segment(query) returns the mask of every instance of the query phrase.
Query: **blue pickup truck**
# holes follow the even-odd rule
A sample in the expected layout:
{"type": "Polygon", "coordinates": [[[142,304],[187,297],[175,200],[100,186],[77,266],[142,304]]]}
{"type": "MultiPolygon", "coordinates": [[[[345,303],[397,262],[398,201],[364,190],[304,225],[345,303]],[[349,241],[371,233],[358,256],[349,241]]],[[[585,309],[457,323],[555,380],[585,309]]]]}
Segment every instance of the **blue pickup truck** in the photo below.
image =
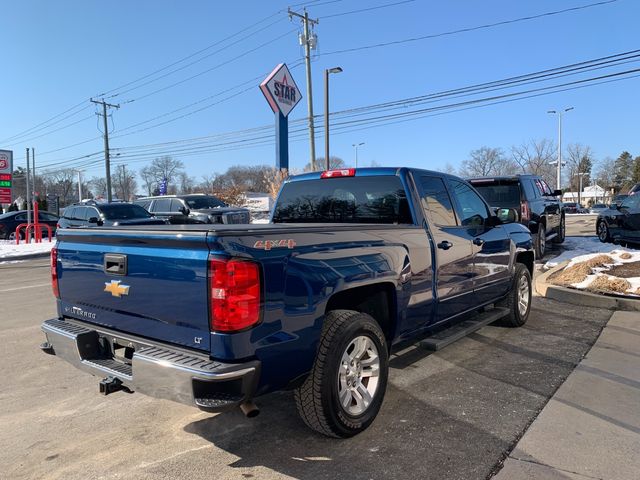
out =
{"type": "Polygon", "coordinates": [[[516,213],[506,208],[497,215],[467,181],[441,173],[409,168],[335,169],[292,177],[283,184],[269,225],[175,225],[113,228],[69,229],[60,232],[51,256],[52,285],[57,302],[57,317],[42,323],[46,341],[40,346],[44,352],[57,355],[80,369],[102,378],[99,390],[105,394],[124,389],[196,406],[211,413],[239,406],[248,417],[259,413],[253,399],[276,390],[294,389],[298,410],[307,426],[332,437],[350,437],[369,427],[380,410],[387,384],[389,354],[418,341],[424,348],[438,349],[480,327],[496,321],[515,327],[523,325],[529,316],[534,258],[531,234],[524,226],[513,222],[516,213]]]}

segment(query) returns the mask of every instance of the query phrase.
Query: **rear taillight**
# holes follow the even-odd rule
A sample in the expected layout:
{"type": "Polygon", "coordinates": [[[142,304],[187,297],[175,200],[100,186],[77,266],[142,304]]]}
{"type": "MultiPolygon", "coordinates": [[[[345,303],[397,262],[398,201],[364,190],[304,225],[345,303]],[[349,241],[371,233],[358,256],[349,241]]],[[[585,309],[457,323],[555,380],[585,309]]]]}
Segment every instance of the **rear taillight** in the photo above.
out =
{"type": "Polygon", "coordinates": [[[529,206],[527,201],[522,201],[521,204],[521,221],[530,221],[530,211],[529,206]]]}
{"type": "Polygon", "coordinates": [[[52,248],[51,251],[50,262],[51,260],[51,277],[52,287],[53,293],[56,298],[60,298],[59,288],[58,281],[57,260],[58,254],[57,248],[52,248]]]}
{"type": "Polygon", "coordinates": [[[355,176],[356,168],[350,168],[348,169],[340,169],[323,171],[321,174],[322,179],[330,178],[343,177],[351,177],[355,176]]]}
{"type": "Polygon", "coordinates": [[[245,329],[257,323],[260,318],[261,286],[259,265],[254,262],[237,259],[231,259],[209,258],[209,265],[210,326],[212,331],[231,332],[245,329]]]}

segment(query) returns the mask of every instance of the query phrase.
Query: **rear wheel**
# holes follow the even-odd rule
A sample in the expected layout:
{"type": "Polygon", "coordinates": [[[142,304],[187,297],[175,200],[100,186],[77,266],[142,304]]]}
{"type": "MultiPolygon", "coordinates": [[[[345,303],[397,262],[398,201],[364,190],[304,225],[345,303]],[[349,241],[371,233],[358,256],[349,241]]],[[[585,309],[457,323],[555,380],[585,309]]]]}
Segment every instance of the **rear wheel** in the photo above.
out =
{"type": "Polygon", "coordinates": [[[562,216],[560,225],[558,227],[557,231],[557,235],[553,240],[554,243],[559,244],[564,242],[566,233],[566,227],[565,218],[566,217],[562,216]]]}
{"type": "Polygon", "coordinates": [[[311,373],[303,385],[294,391],[298,412],[308,427],[327,436],[347,438],[362,432],[373,422],[379,411],[385,394],[388,374],[388,352],[385,337],[376,321],[368,315],[350,310],[337,310],[327,313],[317,356],[311,373]]]}
{"type": "Polygon", "coordinates": [[[537,259],[542,259],[545,253],[546,249],[546,230],[545,225],[541,223],[538,228],[538,233],[534,237],[534,241],[535,254],[537,259]]]}
{"type": "Polygon", "coordinates": [[[519,327],[525,324],[528,318],[530,312],[532,295],[532,287],[531,274],[525,265],[520,263],[516,263],[515,271],[511,290],[505,299],[498,303],[497,306],[509,309],[509,314],[501,320],[501,324],[511,327],[519,327]]]}
{"type": "Polygon", "coordinates": [[[600,241],[604,243],[607,243],[611,241],[610,233],[607,225],[605,221],[603,220],[602,220],[598,223],[597,228],[597,234],[600,241]]]}

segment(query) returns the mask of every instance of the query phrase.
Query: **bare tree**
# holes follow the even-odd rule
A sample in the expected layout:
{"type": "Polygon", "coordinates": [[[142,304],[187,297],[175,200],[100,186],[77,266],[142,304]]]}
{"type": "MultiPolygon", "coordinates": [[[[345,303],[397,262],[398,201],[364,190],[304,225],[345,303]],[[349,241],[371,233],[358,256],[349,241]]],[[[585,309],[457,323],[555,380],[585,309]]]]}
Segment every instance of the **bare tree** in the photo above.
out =
{"type": "Polygon", "coordinates": [[[180,172],[178,175],[179,186],[179,190],[181,194],[186,194],[195,193],[198,189],[194,178],[190,176],[185,172],[180,172]]]}
{"type": "MultiPolygon", "coordinates": [[[[337,169],[344,168],[346,165],[343,159],[339,157],[334,156],[330,156],[329,161],[329,165],[330,169],[337,169]]],[[[324,157],[319,157],[315,160],[319,170],[325,170],[325,161],[324,157]]],[[[311,167],[311,163],[307,163],[304,168],[302,172],[309,172],[313,171],[311,167]]]]}
{"type": "Polygon", "coordinates": [[[89,188],[91,189],[93,196],[98,197],[102,197],[106,198],[107,194],[106,193],[107,188],[106,181],[106,177],[97,177],[93,176],[89,182],[89,188]]]}
{"type": "Polygon", "coordinates": [[[127,201],[131,200],[134,195],[137,188],[137,183],[134,172],[125,168],[121,168],[125,165],[120,165],[111,176],[111,181],[117,197],[123,200],[127,201]]]}
{"type": "Polygon", "coordinates": [[[75,202],[76,197],[75,192],[77,192],[76,172],[72,169],[61,169],[48,174],[46,178],[46,186],[47,192],[55,195],[59,198],[61,205],[67,205],[75,202]]]}
{"type": "Polygon", "coordinates": [[[287,169],[278,169],[274,168],[266,173],[266,177],[269,187],[267,191],[272,198],[276,198],[284,181],[288,178],[289,174],[287,169]]]}
{"type": "Polygon", "coordinates": [[[492,148],[484,146],[479,149],[475,150],[470,153],[471,158],[462,162],[460,172],[461,176],[476,177],[502,175],[508,175],[513,174],[518,170],[518,166],[511,160],[505,157],[503,151],[499,148],[492,148]]]}
{"type": "Polygon", "coordinates": [[[615,160],[611,157],[607,157],[596,163],[594,171],[594,177],[597,184],[605,189],[611,189],[615,188],[616,182],[615,160]]]}
{"type": "Polygon", "coordinates": [[[455,167],[449,162],[448,161],[445,165],[444,169],[440,170],[443,171],[445,173],[453,175],[457,175],[457,171],[455,167]]]}
{"type": "Polygon", "coordinates": [[[554,185],[556,180],[555,169],[557,168],[550,164],[556,157],[556,148],[552,140],[545,139],[539,140],[532,140],[517,146],[512,147],[512,155],[513,159],[524,173],[542,176],[549,185],[554,185]]]}
{"type": "Polygon", "coordinates": [[[166,180],[168,191],[175,191],[175,184],[184,166],[182,162],[169,156],[165,156],[154,159],[151,164],[141,169],[140,174],[143,184],[149,195],[152,195],[154,190],[156,190],[162,181],[166,180]]]}
{"type": "Polygon", "coordinates": [[[201,181],[198,186],[201,191],[205,193],[212,193],[214,190],[215,183],[217,176],[216,174],[210,174],[208,175],[203,175],[201,181]]]}
{"type": "Polygon", "coordinates": [[[575,191],[579,190],[580,177],[580,173],[584,174],[582,180],[583,187],[589,185],[590,181],[591,171],[593,163],[593,153],[590,147],[579,144],[571,144],[567,146],[566,155],[566,166],[565,171],[568,177],[570,190],[575,191]]]}
{"type": "Polygon", "coordinates": [[[155,179],[155,177],[152,172],[150,166],[144,166],[139,172],[140,177],[142,181],[144,188],[146,191],[148,196],[152,196],[153,192],[157,185],[155,179]]]}

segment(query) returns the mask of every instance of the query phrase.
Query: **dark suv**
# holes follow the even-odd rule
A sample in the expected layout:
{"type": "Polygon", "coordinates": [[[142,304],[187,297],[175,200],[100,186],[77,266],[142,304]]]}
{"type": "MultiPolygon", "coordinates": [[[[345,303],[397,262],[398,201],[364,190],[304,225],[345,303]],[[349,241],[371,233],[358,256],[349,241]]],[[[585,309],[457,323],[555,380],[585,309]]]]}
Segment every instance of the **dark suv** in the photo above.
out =
{"type": "Polygon", "coordinates": [[[547,241],[552,239],[554,243],[563,243],[565,236],[565,218],[560,199],[561,190],[552,190],[541,177],[533,175],[513,175],[515,176],[472,178],[468,180],[491,206],[497,208],[514,208],[518,213],[518,221],[529,228],[533,235],[536,258],[543,258],[547,241]]]}
{"type": "Polygon", "coordinates": [[[92,201],[73,205],[66,208],[63,215],[58,222],[58,228],[65,228],[90,227],[103,226],[147,225],[159,225],[168,223],[165,220],[155,217],[140,206],[128,203],[100,203],[92,201]]]}
{"type": "Polygon", "coordinates": [[[215,196],[203,194],[192,194],[188,195],[170,195],[141,198],[133,202],[143,207],[156,216],[167,219],[171,224],[206,223],[233,224],[245,224],[250,223],[250,213],[248,209],[240,207],[231,207],[215,196]]]}

